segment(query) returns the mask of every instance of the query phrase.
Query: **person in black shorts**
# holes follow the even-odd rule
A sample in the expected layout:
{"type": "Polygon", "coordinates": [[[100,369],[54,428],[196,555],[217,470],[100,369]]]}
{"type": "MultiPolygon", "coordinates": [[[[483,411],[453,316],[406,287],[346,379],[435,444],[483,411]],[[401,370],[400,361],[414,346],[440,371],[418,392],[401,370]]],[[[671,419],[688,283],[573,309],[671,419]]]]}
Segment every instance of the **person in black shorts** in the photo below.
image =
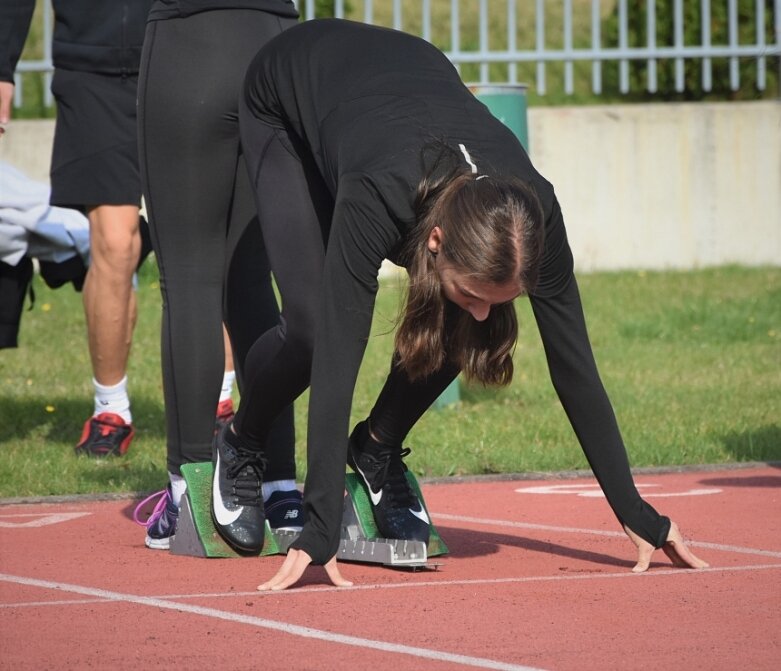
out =
{"type": "MultiPolygon", "coordinates": [[[[51,204],[80,210],[88,216],[90,229],[90,261],[82,289],[95,394],[93,414],[86,423],[76,448],[77,453],[100,457],[125,454],[134,435],[127,385],[127,365],[137,312],[133,278],[148,249],[142,252],[141,188],[138,167],[136,131],[136,87],[144,21],[152,0],[117,3],[106,0],[55,0],[54,11],[53,59],[55,70],[51,87],[58,107],[51,164],[51,204]]],[[[2,24],[8,31],[0,52],[0,122],[8,123],[13,93],[13,74],[28,32],[35,3],[31,0],[20,0],[15,3],[2,2],[2,24]]]]}
{"type": "MultiPolygon", "coordinates": [[[[145,220],[138,215],[142,192],[138,164],[136,107],[138,72],[147,13],[152,0],[117,3],[104,1],[100,3],[54,2],[55,22],[53,53],[55,68],[52,88],[58,107],[51,170],[51,203],[87,212],[90,221],[91,261],[84,285],[84,302],[95,387],[94,414],[86,423],[76,451],[95,456],[126,453],[134,433],[127,389],[126,371],[136,313],[136,300],[132,285],[134,272],[150,250],[145,220]]],[[[0,3],[0,11],[13,39],[7,43],[10,67],[0,75],[0,122],[9,122],[13,90],[13,73],[30,24],[34,2],[0,3]]],[[[226,361],[219,406],[209,415],[212,428],[232,417],[231,394],[233,367],[226,361]]],[[[224,341],[225,353],[230,357],[230,342],[224,341]]],[[[211,358],[219,365],[219,355],[211,358]]]]}
{"type": "MultiPolygon", "coordinates": [[[[165,550],[176,529],[179,505],[186,488],[181,465],[212,460],[213,414],[222,367],[216,354],[222,347],[221,315],[228,327],[240,389],[243,393],[243,362],[252,343],[280,319],[239,139],[238,104],[244,73],[259,45],[297,23],[298,13],[290,0],[238,0],[228,3],[218,0],[154,0],[149,14],[139,79],[139,145],[143,189],[159,271],[163,301],[162,356],[169,482],[147,524],[146,546],[165,550]]],[[[296,487],[295,442],[292,399],[270,431],[268,468],[262,488],[247,494],[256,505],[264,506],[271,528],[300,530],[303,517],[302,496],[296,487]]]]}
{"type": "Polygon", "coordinates": [[[265,438],[276,415],[310,384],[307,480],[303,491],[307,520],[278,573],[259,589],[282,589],[296,582],[310,563],[324,564],[332,583],[347,584],[334,561],[339,542],[346,462],[363,478],[370,494],[380,533],[426,540],[429,520],[404,478],[403,445],[406,434],[459,372],[484,384],[506,384],[512,378],[512,353],[518,328],[512,299],[528,294],[544,345],[552,380],[583,449],[613,511],[639,551],[635,571],[647,570],[654,548],[663,548],[677,566],[706,566],[687,549],[678,527],[643,500],[635,487],[620,433],[591,351],[561,211],[552,187],[534,168],[518,139],[471,94],[446,56],[424,40],[400,32],[339,20],[309,21],[286,32],[262,48],[248,70],[240,112],[242,140],[270,261],[282,298],[282,321],[254,344],[247,356],[242,404],[233,422],[218,435],[213,504],[227,521],[217,529],[236,548],[263,544],[262,511],[232,492],[255,489],[262,476],[265,438]],[[410,281],[389,376],[370,415],[348,435],[352,395],[370,329],[380,266],[386,257],[407,269],[410,281]]]}

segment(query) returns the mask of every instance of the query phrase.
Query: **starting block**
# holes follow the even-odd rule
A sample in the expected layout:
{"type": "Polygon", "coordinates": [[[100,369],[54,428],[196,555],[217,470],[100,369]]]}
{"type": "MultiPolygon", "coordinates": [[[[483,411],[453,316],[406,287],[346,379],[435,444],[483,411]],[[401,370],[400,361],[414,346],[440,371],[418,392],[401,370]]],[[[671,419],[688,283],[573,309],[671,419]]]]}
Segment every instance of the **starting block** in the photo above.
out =
{"type": "MultiPolygon", "coordinates": [[[[210,512],[213,466],[211,462],[185,464],[180,468],[187,485],[186,495],[182,497],[175,535],[170,539],[170,552],[179,555],[216,558],[241,557],[248,556],[237,552],[224,541],[214,526],[210,512]]],[[[293,532],[273,532],[266,522],[265,542],[262,550],[257,556],[284,554],[297,535],[293,532]]]]}
{"type": "MultiPolygon", "coordinates": [[[[403,568],[436,568],[437,564],[428,564],[429,557],[447,554],[448,550],[432,523],[430,523],[430,532],[428,544],[418,541],[411,541],[381,538],[374,519],[368,494],[364,485],[356,474],[349,473],[345,476],[347,493],[345,497],[340,542],[337,558],[346,561],[381,563],[388,566],[403,568]]],[[[420,488],[414,475],[408,470],[406,474],[409,483],[417,495],[424,509],[428,513],[420,488]]]]}
{"type": "MultiPolygon", "coordinates": [[[[358,475],[347,473],[340,544],[336,557],[341,560],[374,563],[400,568],[437,568],[427,561],[431,557],[446,554],[448,550],[435,528],[431,523],[429,543],[380,538],[374,519],[368,494],[358,475]]],[[[214,526],[210,512],[213,466],[211,462],[184,464],[180,470],[187,484],[186,494],[182,498],[176,532],[169,543],[172,554],[205,558],[231,558],[248,556],[236,551],[224,541],[214,526]]],[[[264,547],[256,556],[285,554],[292,543],[298,536],[297,532],[272,531],[267,522],[264,547]]],[[[419,486],[413,474],[407,471],[407,479],[427,512],[419,486]]]]}

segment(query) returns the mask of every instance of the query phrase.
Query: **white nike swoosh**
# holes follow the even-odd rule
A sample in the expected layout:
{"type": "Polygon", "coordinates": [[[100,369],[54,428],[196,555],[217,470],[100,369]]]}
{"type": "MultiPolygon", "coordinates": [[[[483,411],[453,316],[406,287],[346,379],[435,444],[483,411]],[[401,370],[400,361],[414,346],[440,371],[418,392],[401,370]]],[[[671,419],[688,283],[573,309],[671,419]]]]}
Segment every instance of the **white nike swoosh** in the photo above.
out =
{"type": "Polygon", "coordinates": [[[421,506],[421,510],[417,511],[412,509],[410,511],[413,515],[425,523],[430,525],[430,520],[425,510],[421,506]]]}
{"type": "Polygon", "coordinates": [[[213,480],[213,490],[212,494],[213,508],[216,520],[220,525],[227,526],[236,521],[243,511],[243,507],[239,507],[233,511],[227,509],[224,504],[220,493],[219,486],[220,455],[218,449],[217,454],[217,462],[215,466],[215,470],[213,480]]]}
{"type": "Polygon", "coordinates": [[[356,465],[356,469],[359,473],[364,481],[372,502],[375,507],[380,503],[383,493],[382,488],[379,492],[375,493],[370,486],[366,477],[361,469],[356,465]]]}

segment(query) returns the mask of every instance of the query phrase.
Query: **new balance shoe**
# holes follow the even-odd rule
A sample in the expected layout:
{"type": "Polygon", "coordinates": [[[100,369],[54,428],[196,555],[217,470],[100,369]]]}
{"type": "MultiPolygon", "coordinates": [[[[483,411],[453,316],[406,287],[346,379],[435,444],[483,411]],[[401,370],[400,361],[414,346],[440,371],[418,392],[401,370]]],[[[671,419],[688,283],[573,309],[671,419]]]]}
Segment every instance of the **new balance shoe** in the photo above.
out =
{"type": "MultiPolygon", "coordinates": [[[[222,537],[233,549],[242,554],[259,554],[264,543],[265,521],[262,494],[262,476],[265,464],[261,454],[241,446],[235,446],[227,441],[232,439],[226,435],[231,431],[231,425],[225,425],[214,438],[213,449],[213,458],[214,470],[211,503],[211,514],[215,527],[222,537]]],[[[233,434],[232,442],[239,444],[239,439],[233,434]]]]}
{"type": "Polygon", "coordinates": [[[215,435],[225,426],[233,420],[235,413],[232,399],[229,398],[218,403],[215,421],[215,435]]]}
{"type": "Polygon", "coordinates": [[[109,456],[120,456],[126,453],[134,436],[134,429],[132,425],[125,422],[121,416],[113,413],[105,412],[92,417],[85,423],[81,437],[75,449],[77,454],[101,458],[109,456]]]}
{"type": "Polygon", "coordinates": [[[303,496],[297,489],[289,491],[274,491],[265,503],[265,515],[271,529],[277,531],[285,531],[300,532],[303,527],[304,519],[303,496]]]}
{"type": "Polygon", "coordinates": [[[403,449],[399,446],[383,445],[370,438],[367,421],[358,424],[350,437],[348,452],[348,464],[362,479],[368,491],[372,510],[379,533],[384,538],[394,540],[413,540],[428,543],[430,530],[430,520],[418,497],[410,485],[406,475],[407,468],[402,459],[412,451],[408,448],[403,449]]]}
{"type": "Polygon", "coordinates": [[[166,488],[147,497],[136,506],[133,517],[135,522],[146,527],[145,545],[151,549],[169,550],[170,545],[170,538],[175,535],[179,512],[179,508],[173,503],[170,483],[166,488]],[[141,519],[144,508],[157,498],[157,503],[146,521],[141,519]]]}

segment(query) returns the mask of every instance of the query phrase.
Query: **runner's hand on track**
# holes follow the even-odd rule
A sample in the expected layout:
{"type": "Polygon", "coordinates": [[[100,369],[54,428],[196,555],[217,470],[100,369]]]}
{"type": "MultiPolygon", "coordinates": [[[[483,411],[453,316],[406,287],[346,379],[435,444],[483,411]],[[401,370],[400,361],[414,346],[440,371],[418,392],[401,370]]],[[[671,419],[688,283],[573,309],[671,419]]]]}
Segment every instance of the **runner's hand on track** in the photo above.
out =
{"type": "MultiPolygon", "coordinates": [[[[689,550],[676,523],[672,521],[665,544],[661,548],[675,566],[683,568],[705,568],[710,565],[700,559],[689,550]]],[[[625,525],[624,530],[638,549],[638,561],[631,571],[638,573],[647,571],[650,565],[651,558],[656,548],[636,534],[625,525]]]]}
{"type": "MultiPolygon", "coordinates": [[[[290,549],[282,566],[272,579],[256,587],[260,591],[276,591],[283,590],[295,584],[301,577],[313,559],[303,550],[290,549]]],[[[353,583],[343,578],[339,570],[335,557],[332,557],[324,566],[328,576],[334,586],[341,587],[351,587],[353,583]]]]}

